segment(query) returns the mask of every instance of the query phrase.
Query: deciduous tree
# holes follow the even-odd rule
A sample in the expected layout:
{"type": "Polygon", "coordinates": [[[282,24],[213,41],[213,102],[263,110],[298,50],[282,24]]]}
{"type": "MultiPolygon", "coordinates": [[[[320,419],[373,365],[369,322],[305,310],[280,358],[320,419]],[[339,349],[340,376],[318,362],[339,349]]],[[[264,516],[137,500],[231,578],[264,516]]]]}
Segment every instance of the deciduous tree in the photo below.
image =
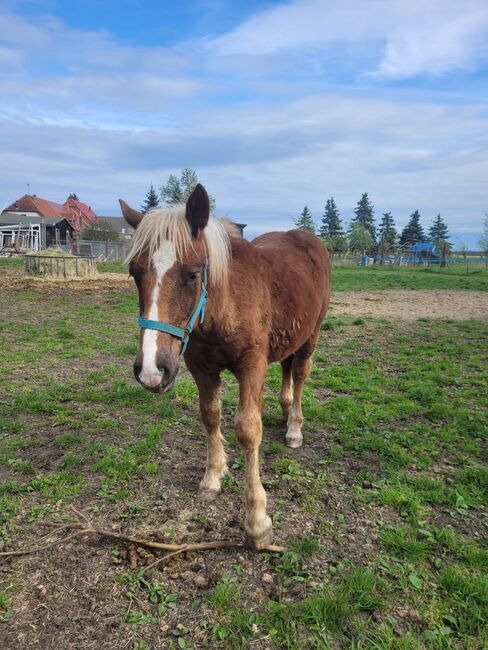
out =
{"type": "Polygon", "coordinates": [[[362,224],[353,222],[348,232],[348,238],[349,250],[356,253],[364,254],[372,248],[373,244],[373,239],[370,233],[362,224]]]}
{"type": "Polygon", "coordinates": [[[89,227],[81,231],[81,239],[92,241],[119,241],[119,234],[110,221],[110,219],[98,218],[96,223],[89,227]]]}
{"type": "MultiPolygon", "coordinates": [[[[186,168],[181,171],[179,178],[171,174],[168,178],[167,183],[160,187],[160,192],[162,200],[169,206],[185,203],[199,181],[196,172],[190,168],[186,168]]],[[[215,200],[209,193],[210,209],[213,214],[215,207],[215,200]]]]}
{"type": "Polygon", "coordinates": [[[488,258],[488,212],[485,212],[485,214],[483,222],[483,234],[479,242],[481,249],[485,254],[488,258]]]}

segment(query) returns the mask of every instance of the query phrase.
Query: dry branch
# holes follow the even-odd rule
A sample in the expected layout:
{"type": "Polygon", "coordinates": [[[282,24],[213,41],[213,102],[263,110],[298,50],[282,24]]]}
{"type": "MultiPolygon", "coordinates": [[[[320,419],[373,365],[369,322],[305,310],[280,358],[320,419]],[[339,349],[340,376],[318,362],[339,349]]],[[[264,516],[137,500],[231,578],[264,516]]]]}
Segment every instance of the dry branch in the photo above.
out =
{"type": "MultiPolygon", "coordinates": [[[[75,531],[66,536],[44,545],[28,549],[22,550],[0,552],[0,558],[29,555],[60,545],[74,538],[84,535],[95,535],[115,540],[128,544],[131,549],[134,545],[143,546],[148,548],[169,551],[169,553],[155,561],[144,570],[146,570],[177,555],[187,551],[197,551],[228,548],[246,548],[246,545],[242,542],[224,540],[182,544],[172,544],[157,542],[143,538],[125,535],[117,532],[95,527],[89,519],[84,514],[72,507],[73,510],[82,521],[68,524],[56,524],[49,522],[43,524],[53,526],[59,530],[71,529],[75,531]]],[[[274,545],[268,545],[258,550],[270,552],[281,553],[287,551],[286,547],[274,545]]]]}

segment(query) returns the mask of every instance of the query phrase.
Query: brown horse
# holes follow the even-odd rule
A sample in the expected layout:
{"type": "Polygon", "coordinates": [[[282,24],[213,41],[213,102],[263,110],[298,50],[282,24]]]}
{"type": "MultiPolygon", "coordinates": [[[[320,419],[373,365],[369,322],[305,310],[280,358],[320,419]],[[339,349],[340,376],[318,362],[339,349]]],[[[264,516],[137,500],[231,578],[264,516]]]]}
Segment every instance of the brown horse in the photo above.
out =
{"type": "Polygon", "coordinates": [[[207,462],[199,493],[202,498],[212,501],[220,491],[222,478],[228,471],[221,433],[220,372],[229,369],[238,379],[240,392],[236,423],[237,438],[244,455],[246,471],[245,498],[245,528],[248,544],[257,550],[272,541],[272,522],[266,511],[266,493],[261,483],[259,469],[259,449],[262,437],[262,399],[268,363],[281,362],[282,384],[279,400],[287,426],[286,445],[296,448],[302,445],[302,389],[311,367],[311,359],[328,305],[330,293],[330,261],[325,246],[317,237],[301,230],[268,233],[250,242],[243,239],[237,229],[209,216],[209,200],[206,190],[199,183],[185,205],[151,211],[144,216],[120,201],[125,220],[136,229],[129,256],[130,272],[138,286],[141,330],[139,351],[134,364],[135,378],[147,389],[160,392],[171,388],[177,372],[180,353],[184,350],[184,360],[198,387],[201,416],[208,436],[207,462]]]}

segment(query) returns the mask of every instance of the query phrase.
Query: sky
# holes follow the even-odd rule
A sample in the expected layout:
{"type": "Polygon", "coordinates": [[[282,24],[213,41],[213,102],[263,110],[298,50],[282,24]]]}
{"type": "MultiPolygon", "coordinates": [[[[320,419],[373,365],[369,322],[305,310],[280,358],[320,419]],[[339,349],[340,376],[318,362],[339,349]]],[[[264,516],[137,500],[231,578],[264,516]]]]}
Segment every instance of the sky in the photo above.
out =
{"type": "Polygon", "coordinates": [[[488,0],[293,0],[288,2],[247,0],[85,0],[79,3],[57,0],[0,0],[0,210],[28,191],[60,203],[73,191],[100,215],[117,215],[119,196],[138,209],[151,183],[157,188],[185,167],[193,168],[216,201],[216,213],[247,224],[247,236],[291,227],[306,204],[319,224],[326,200],[333,195],[346,227],[363,192],[367,192],[374,205],[377,223],[390,210],[400,230],[417,208],[426,229],[439,212],[449,226],[452,243],[476,248],[488,202],[488,0]]]}

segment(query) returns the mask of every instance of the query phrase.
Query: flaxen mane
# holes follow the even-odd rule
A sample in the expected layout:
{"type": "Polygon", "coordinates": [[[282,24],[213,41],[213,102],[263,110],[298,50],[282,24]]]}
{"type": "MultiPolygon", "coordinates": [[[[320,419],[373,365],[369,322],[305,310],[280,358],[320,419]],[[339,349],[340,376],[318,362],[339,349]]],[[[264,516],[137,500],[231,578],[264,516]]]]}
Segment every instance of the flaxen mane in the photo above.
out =
{"type": "MultiPolygon", "coordinates": [[[[169,241],[174,244],[177,261],[183,259],[189,249],[193,247],[191,231],[185,215],[186,211],[186,205],[182,204],[166,208],[158,208],[148,211],[136,229],[126,263],[146,252],[149,260],[160,247],[163,241],[169,241]]],[[[210,282],[215,285],[220,284],[227,276],[230,260],[230,247],[229,236],[235,236],[234,232],[228,233],[228,226],[218,219],[210,217],[203,235],[203,239],[207,253],[210,282]]]]}

